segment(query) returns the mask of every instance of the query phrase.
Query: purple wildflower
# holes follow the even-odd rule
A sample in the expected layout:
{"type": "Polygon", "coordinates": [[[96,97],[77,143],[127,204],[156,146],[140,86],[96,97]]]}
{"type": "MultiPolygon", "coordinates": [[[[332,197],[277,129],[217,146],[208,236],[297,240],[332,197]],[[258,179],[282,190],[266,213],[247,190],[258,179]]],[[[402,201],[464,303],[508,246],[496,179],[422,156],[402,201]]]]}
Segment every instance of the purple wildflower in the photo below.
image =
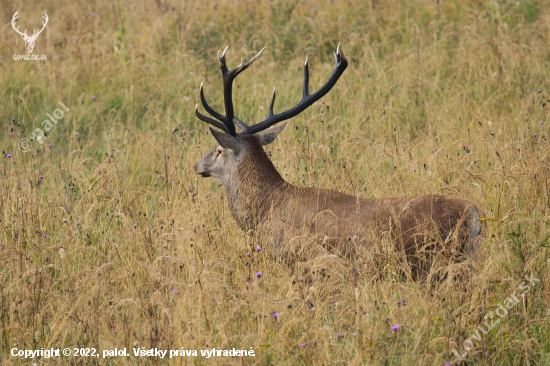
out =
{"type": "Polygon", "coordinates": [[[39,178],[41,180],[45,177],[42,175],[40,175],[39,178]]]}
{"type": "Polygon", "coordinates": [[[248,252],[247,251],[246,256],[250,257],[250,253],[248,252]]]}
{"type": "Polygon", "coordinates": [[[305,348],[307,344],[308,343],[302,343],[301,346],[301,348],[305,348]]]}
{"type": "Polygon", "coordinates": [[[395,324],[397,325],[393,325],[391,328],[392,333],[393,332],[397,332],[400,328],[399,324],[395,324]]]}
{"type": "Polygon", "coordinates": [[[92,100],[94,100],[95,102],[96,98],[95,96],[94,96],[92,96],[92,100]]]}
{"type": "Polygon", "coordinates": [[[262,250],[262,248],[258,246],[257,248],[256,246],[256,251],[261,252],[262,250]]]}
{"type": "Polygon", "coordinates": [[[47,234],[43,234],[43,237],[46,238],[47,236],[47,234]]]}
{"type": "Polygon", "coordinates": [[[275,320],[279,319],[278,318],[278,313],[277,312],[273,312],[272,315],[275,320]]]}
{"type": "Polygon", "coordinates": [[[442,366],[452,366],[451,363],[446,363],[442,366]]]}
{"type": "Polygon", "coordinates": [[[10,154],[6,154],[5,157],[9,159],[13,156],[10,154]]]}
{"type": "Polygon", "coordinates": [[[52,147],[52,144],[50,143],[49,142],[47,146],[49,147],[52,147]]]}
{"type": "Polygon", "coordinates": [[[258,273],[257,271],[255,275],[258,279],[262,278],[262,274],[259,270],[258,273]]]}
{"type": "Polygon", "coordinates": [[[534,133],[533,136],[534,137],[536,138],[538,136],[537,133],[534,133]]]}
{"type": "Polygon", "coordinates": [[[401,303],[404,307],[405,303],[405,298],[402,298],[401,301],[401,303]]]}
{"type": "Polygon", "coordinates": [[[339,333],[337,333],[337,338],[339,341],[341,337],[344,337],[339,333]]]}
{"type": "Polygon", "coordinates": [[[177,288],[176,290],[175,288],[171,290],[172,293],[176,293],[177,292],[177,288]]]}

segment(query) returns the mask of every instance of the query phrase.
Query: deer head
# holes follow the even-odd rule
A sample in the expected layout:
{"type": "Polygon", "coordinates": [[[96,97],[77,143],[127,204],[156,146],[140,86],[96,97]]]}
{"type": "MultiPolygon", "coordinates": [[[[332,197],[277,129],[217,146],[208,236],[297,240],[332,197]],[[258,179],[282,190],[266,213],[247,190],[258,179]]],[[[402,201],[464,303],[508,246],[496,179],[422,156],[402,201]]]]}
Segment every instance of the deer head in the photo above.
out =
{"type": "Polygon", "coordinates": [[[221,115],[209,106],[204,96],[203,86],[201,82],[200,93],[201,103],[205,109],[213,118],[201,114],[196,106],[195,113],[198,118],[221,130],[210,129],[219,146],[195,165],[195,172],[203,177],[214,177],[227,188],[234,180],[240,166],[256,161],[252,169],[265,170],[264,175],[275,171],[261,146],[271,143],[285,127],[286,123],[276,127],[268,128],[278,123],[289,119],[297,115],[306,109],[329,92],[347,67],[348,62],[338,44],[335,55],[336,63],[332,73],[325,84],[313,94],[309,94],[309,70],[307,56],[304,67],[303,95],[300,102],[290,109],[275,115],[273,110],[276,94],[274,89],[267,118],[253,125],[247,125],[235,116],[232,99],[232,84],[235,77],[250,66],[262,53],[263,49],[246,64],[241,63],[238,67],[232,70],[228,69],[225,58],[227,47],[220,57],[218,52],[218,57],[221,68],[223,80],[225,115],[221,115]],[[241,132],[237,134],[235,124],[239,127],[241,132]]]}
{"type": "Polygon", "coordinates": [[[44,20],[43,25],[43,26],[41,30],[40,31],[34,30],[33,34],[32,36],[28,36],[26,32],[28,31],[26,29],[23,33],[19,31],[19,27],[16,28],[16,20],[19,16],[18,17],[18,12],[17,10],[12,19],[12,26],[15,31],[20,34],[23,39],[25,43],[25,47],[27,51],[28,54],[32,53],[34,46],[36,40],[38,36],[45,28],[47,24],[49,19],[46,13],[44,13],[45,22],[44,20]]]}

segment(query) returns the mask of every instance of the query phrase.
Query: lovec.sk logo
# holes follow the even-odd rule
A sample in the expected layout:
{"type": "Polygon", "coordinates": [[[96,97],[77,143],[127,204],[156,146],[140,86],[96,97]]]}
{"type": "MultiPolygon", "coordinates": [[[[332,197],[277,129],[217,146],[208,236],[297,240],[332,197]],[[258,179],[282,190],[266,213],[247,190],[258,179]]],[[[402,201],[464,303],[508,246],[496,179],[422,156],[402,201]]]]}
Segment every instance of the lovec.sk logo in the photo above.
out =
{"type": "Polygon", "coordinates": [[[43,26],[40,31],[34,30],[33,35],[28,37],[26,29],[24,32],[19,31],[19,27],[16,27],[16,21],[19,16],[17,10],[12,19],[11,23],[14,30],[21,35],[25,43],[25,47],[28,55],[14,55],[14,60],[47,60],[46,55],[33,55],[32,52],[34,48],[35,42],[38,36],[45,28],[47,24],[49,19],[46,13],[44,13],[44,19],[43,26]]]}

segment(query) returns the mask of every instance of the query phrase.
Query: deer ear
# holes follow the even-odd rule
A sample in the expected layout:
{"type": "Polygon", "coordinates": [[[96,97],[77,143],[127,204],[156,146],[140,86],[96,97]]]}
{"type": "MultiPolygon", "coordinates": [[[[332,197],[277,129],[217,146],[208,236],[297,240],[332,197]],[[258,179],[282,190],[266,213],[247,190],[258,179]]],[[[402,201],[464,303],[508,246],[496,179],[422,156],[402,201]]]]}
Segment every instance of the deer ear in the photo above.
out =
{"type": "Polygon", "coordinates": [[[210,128],[211,133],[217,141],[224,149],[228,149],[233,150],[237,155],[243,147],[243,145],[239,138],[223,132],[210,128]]]}
{"type": "Polygon", "coordinates": [[[284,123],[279,126],[273,127],[261,132],[255,135],[259,138],[261,145],[267,145],[273,142],[275,139],[282,131],[286,126],[286,123],[284,123]]]}

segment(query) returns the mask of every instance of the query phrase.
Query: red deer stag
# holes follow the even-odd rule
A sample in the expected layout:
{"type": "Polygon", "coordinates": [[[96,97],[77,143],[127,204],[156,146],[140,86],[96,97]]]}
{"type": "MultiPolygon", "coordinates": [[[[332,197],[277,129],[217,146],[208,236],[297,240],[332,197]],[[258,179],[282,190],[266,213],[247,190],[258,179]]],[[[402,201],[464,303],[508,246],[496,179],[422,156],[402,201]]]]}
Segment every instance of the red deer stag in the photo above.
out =
{"type": "Polygon", "coordinates": [[[401,245],[410,261],[420,253],[419,249],[432,246],[434,241],[460,243],[460,250],[468,257],[472,258],[480,244],[481,224],[479,219],[480,213],[475,204],[460,198],[444,195],[430,195],[402,198],[364,199],[327,189],[297,187],[285,181],[277,171],[262,147],[274,141],[286,124],[267,129],[278,123],[296,116],[329,92],[347,67],[348,62],[339,45],[335,54],[336,63],[332,73],[325,84],[313,94],[309,93],[309,74],[307,57],[304,68],[303,96],[300,102],[288,110],[274,115],[275,90],[270,104],[268,116],[261,122],[248,126],[235,116],[232,98],[232,83],[236,76],[246,69],[259,57],[263,50],[246,63],[232,70],[228,69],[225,58],[227,47],[219,58],[223,79],[225,115],[220,114],[210,107],[205,100],[202,83],[200,89],[201,104],[213,118],[201,114],[196,105],[195,112],[197,117],[220,130],[210,129],[219,146],[195,165],[195,172],[202,177],[214,177],[224,186],[230,211],[241,228],[246,232],[253,230],[267,234],[269,238],[279,244],[288,230],[306,231],[333,239],[337,242],[361,239],[371,235],[379,236],[383,232],[390,232],[394,241],[401,245]],[[236,133],[235,124],[242,130],[236,133]]]}

